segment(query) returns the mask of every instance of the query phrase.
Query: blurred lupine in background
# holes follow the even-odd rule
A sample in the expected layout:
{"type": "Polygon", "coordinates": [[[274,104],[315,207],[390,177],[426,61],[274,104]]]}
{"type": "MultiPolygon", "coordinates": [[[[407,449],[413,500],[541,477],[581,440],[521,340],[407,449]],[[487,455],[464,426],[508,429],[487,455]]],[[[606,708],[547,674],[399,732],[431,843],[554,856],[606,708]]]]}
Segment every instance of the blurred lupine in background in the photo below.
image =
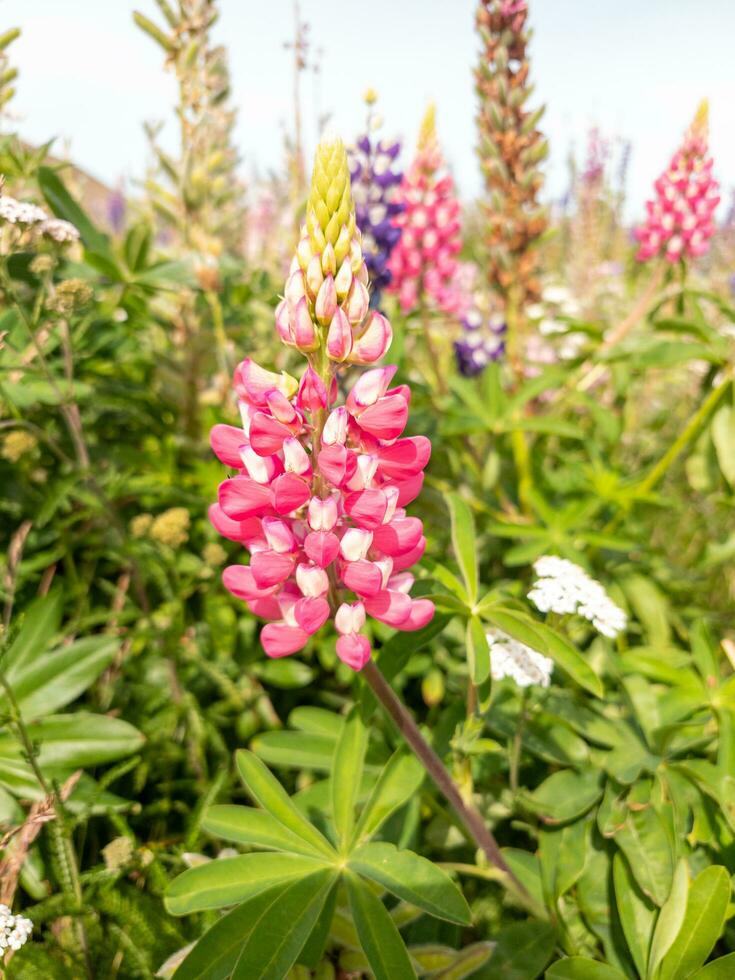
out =
{"type": "Polygon", "coordinates": [[[370,281],[372,306],[379,306],[381,291],[391,283],[391,273],[388,265],[390,257],[401,236],[401,230],[395,219],[404,209],[405,205],[397,200],[396,190],[403,175],[397,164],[402,144],[397,140],[384,139],[376,135],[382,124],[382,119],[374,110],[377,94],[369,89],[364,98],[368,107],[366,131],[349,151],[350,169],[357,224],[362,233],[362,247],[370,281]]]}
{"type": "Polygon", "coordinates": [[[712,173],[713,160],[709,153],[708,140],[708,105],[705,100],[700,106],[679,148],[672,158],[668,167],[654,185],[656,196],[645,204],[648,214],[645,224],[635,230],[640,246],[636,257],[640,262],[662,255],[671,263],[699,257],[706,252],[715,229],[714,213],[719,202],[719,186],[712,173]]]}
{"type": "Polygon", "coordinates": [[[548,217],[539,197],[544,180],[540,165],[547,156],[548,146],[537,126],[544,109],[528,109],[527,103],[532,91],[529,81],[527,0],[480,0],[475,21],[482,45],[475,75],[479,104],[477,120],[479,138],[478,151],[487,193],[483,202],[486,221],[484,238],[486,271],[490,286],[520,309],[539,297],[538,264],[538,243],[547,227],[548,217]]]}
{"type": "Polygon", "coordinates": [[[460,207],[451,175],[447,171],[436,130],[435,108],[432,104],[427,110],[422,122],[415,156],[405,173],[395,198],[404,210],[394,219],[402,234],[391,256],[388,267],[392,277],[390,291],[396,293],[403,313],[414,310],[437,311],[446,314],[456,314],[463,298],[454,281],[457,269],[457,257],[461,249],[460,207]]]}
{"type": "Polygon", "coordinates": [[[459,312],[459,318],[462,334],[453,344],[457,366],[463,376],[470,377],[480,374],[488,364],[500,360],[505,352],[505,336],[507,328],[502,315],[495,307],[495,302],[482,283],[478,283],[479,271],[474,263],[462,262],[459,266],[455,282],[465,299],[459,312]]]}

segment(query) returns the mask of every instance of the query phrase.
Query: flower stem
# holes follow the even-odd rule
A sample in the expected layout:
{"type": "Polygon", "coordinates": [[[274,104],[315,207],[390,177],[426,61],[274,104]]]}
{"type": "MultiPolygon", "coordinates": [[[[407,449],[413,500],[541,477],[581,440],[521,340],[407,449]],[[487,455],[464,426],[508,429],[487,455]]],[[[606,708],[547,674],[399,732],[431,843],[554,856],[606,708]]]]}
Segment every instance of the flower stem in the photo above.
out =
{"type": "Polygon", "coordinates": [[[437,787],[448,801],[471,838],[489,861],[501,873],[504,884],[511,889],[523,904],[535,910],[535,904],[526,889],[509,867],[492,832],[488,829],[480,813],[470,804],[466,803],[456,785],[439,757],[425,740],[415,722],[375,663],[370,660],[360,672],[414,753],[421,762],[437,787]]]}

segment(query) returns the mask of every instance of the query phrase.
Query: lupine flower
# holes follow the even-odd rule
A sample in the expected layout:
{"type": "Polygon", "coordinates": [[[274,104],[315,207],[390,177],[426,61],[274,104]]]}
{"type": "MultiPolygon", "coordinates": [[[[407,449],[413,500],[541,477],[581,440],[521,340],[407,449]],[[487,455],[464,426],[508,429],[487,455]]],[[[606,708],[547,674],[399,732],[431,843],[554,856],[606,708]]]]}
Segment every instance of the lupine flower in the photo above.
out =
{"type": "Polygon", "coordinates": [[[681,145],[672,158],[668,168],[655,183],[656,197],[645,204],[648,212],[645,224],[634,232],[640,244],[636,257],[640,262],[661,254],[673,264],[683,258],[694,258],[706,252],[715,229],[713,215],[719,201],[719,186],[712,174],[713,161],[708,149],[708,108],[705,100],[700,107],[681,145]]]}
{"type": "Polygon", "coordinates": [[[537,246],[548,224],[547,212],[538,201],[544,179],[540,167],[548,152],[547,142],[536,127],[544,109],[530,110],[526,104],[533,90],[529,82],[527,0],[478,0],[476,23],[482,46],[475,75],[478,100],[478,153],[483,171],[487,196],[484,202],[488,284],[506,298],[512,288],[520,305],[535,301],[539,295],[537,246]]]}
{"type": "Polygon", "coordinates": [[[588,620],[603,635],[613,638],[627,626],[627,615],[610,598],[600,583],[590,577],[581,567],[570,561],[554,556],[543,556],[534,563],[534,569],[538,577],[528,594],[529,598],[540,611],[561,614],[576,614],[588,620]]]}
{"type": "Polygon", "coordinates": [[[353,199],[355,203],[357,224],[362,234],[362,247],[372,289],[371,304],[378,307],[381,292],[391,281],[388,260],[401,235],[401,231],[394,219],[405,207],[396,200],[396,190],[403,176],[395,162],[402,148],[399,141],[379,139],[372,133],[379,128],[379,118],[371,111],[377,97],[370,90],[365,97],[369,107],[367,130],[357,141],[349,155],[353,199]]]}
{"type": "Polygon", "coordinates": [[[7,949],[17,951],[24,945],[30,936],[34,925],[31,920],[20,915],[14,915],[6,904],[0,904],[0,959],[7,949]]]}
{"type": "Polygon", "coordinates": [[[507,677],[512,678],[518,686],[523,688],[535,685],[548,688],[553,668],[553,661],[499,630],[490,630],[486,634],[490,649],[491,665],[491,675],[494,680],[501,680],[507,677]]]}
{"type": "Polygon", "coordinates": [[[404,510],[419,494],[431,447],[425,436],[402,438],[411,393],[406,385],[391,386],[396,367],[374,367],[359,377],[343,404],[338,404],[336,376],[341,363],[372,364],[384,355],[392,337],[389,323],[378,311],[368,312],[367,272],[355,219],[346,154],[341,141],[321,144],[317,151],[304,228],[282,302],[276,312],[276,328],[283,342],[305,352],[309,363],[299,382],[284,373],[273,374],[246,358],[235,371],[234,386],[241,413],[241,426],[217,425],[212,431],[212,447],[221,461],[237,473],[220,485],[218,503],[209,508],[212,522],[221,535],[246,545],[251,563],[229,566],[222,575],[225,586],[236,596],[245,600],[253,613],[269,621],[260,636],[269,657],[287,656],[303,648],[311,637],[331,619],[338,634],[337,655],[352,668],[359,671],[370,657],[370,643],[363,630],[368,616],[401,630],[419,629],[433,617],[433,604],[427,599],[410,599],[413,577],[407,570],[422,556],[425,546],[422,523],[404,510]]]}
{"type": "Polygon", "coordinates": [[[416,154],[398,189],[397,199],[405,209],[394,219],[403,233],[390,258],[389,269],[392,275],[391,292],[397,293],[402,311],[407,312],[423,302],[449,314],[457,311],[461,297],[454,285],[458,254],[461,248],[460,225],[460,208],[451,175],[447,172],[436,134],[434,106],[430,106],[422,123],[416,154]]]}

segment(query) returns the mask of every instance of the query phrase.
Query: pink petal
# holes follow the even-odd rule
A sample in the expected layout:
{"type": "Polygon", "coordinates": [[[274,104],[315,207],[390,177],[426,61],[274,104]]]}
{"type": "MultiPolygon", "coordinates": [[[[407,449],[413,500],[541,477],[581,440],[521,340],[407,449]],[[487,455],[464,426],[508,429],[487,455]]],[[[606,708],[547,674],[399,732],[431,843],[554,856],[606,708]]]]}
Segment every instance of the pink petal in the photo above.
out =
{"type": "Polygon", "coordinates": [[[327,407],[327,395],[326,386],[309,365],[301,380],[297,396],[297,405],[303,411],[314,412],[327,407]]]}
{"type": "Polygon", "coordinates": [[[272,494],[270,488],[257,483],[248,477],[237,476],[223,482],[219,487],[218,494],[219,504],[225,515],[235,520],[241,521],[251,517],[266,513],[272,505],[272,494]]]}
{"type": "Polygon", "coordinates": [[[381,359],[387,351],[392,341],[392,329],[388,320],[377,311],[373,311],[367,326],[363,333],[353,344],[349,359],[351,363],[366,364],[373,363],[381,359]]]}
{"type": "Polygon", "coordinates": [[[349,356],[352,349],[352,334],[350,324],[343,310],[338,307],[335,312],[331,322],[327,336],[327,353],[330,359],[341,363],[349,356]]]}
{"type": "Polygon", "coordinates": [[[382,525],[373,532],[373,547],[385,554],[393,556],[409,552],[418,544],[423,532],[422,522],[418,518],[412,517],[394,519],[390,524],[382,525]]]}
{"type": "Polygon", "coordinates": [[[238,398],[254,405],[266,406],[266,393],[273,389],[277,389],[287,394],[287,380],[285,375],[267,371],[248,358],[241,362],[235,370],[234,379],[234,387],[238,398]]]}
{"type": "Polygon", "coordinates": [[[318,459],[319,470],[333,486],[338,487],[351,478],[355,471],[357,465],[356,454],[342,445],[336,444],[324,448],[320,451],[318,459]]]}
{"type": "Polygon", "coordinates": [[[230,592],[238,598],[248,601],[256,600],[277,591],[277,586],[266,590],[256,584],[252,570],[249,566],[239,565],[234,565],[226,567],[222,574],[222,582],[230,592]]]}
{"type": "Polygon", "coordinates": [[[367,489],[345,494],[343,502],[346,513],[360,526],[369,530],[373,530],[381,525],[386,513],[388,505],[388,499],[383,491],[379,489],[367,489]]]}
{"type": "Polygon", "coordinates": [[[306,537],[304,543],[304,550],[307,556],[320,567],[325,568],[332,563],[339,553],[340,541],[332,531],[312,531],[306,537]]]}
{"type": "Polygon", "coordinates": [[[290,553],[296,550],[297,546],[296,540],[289,524],[285,521],[277,518],[269,517],[262,518],[262,530],[270,550],[280,553],[290,553]]]}
{"type": "Polygon", "coordinates": [[[396,627],[402,631],[413,631],[421,629],[429,623],[433,617],[435,610],[433,602],[427,599],[417,598],[419,599],[413,600],[410,613],[406,620],[396,627]]]}
{"type": "Polygon", "coordinates": [[[278,658],[292,654],[302,649],[305,645],[309,638],[309,634],[301,628],[296,626],[290,626],[284,623],[268,623],[261,632],[260,641],[267,655],[273,658],[278,658]]]}
{"type": "Polygon", "coordinates": [[[421,472],[408,479],[395,484],[399,492],[398,499],[398,506],[404,507],[417,498],[420,493],[423,486],[424,478],[423,472],[421,472]]]}
{"type": "Polygon", "coordinates": [[[274,508],[278,514],[288,514],[304,505],[310,498],[310,486],[305,480],[292,473],[285,473],[275,479],[272,485],[274,500],[274,508]]]}
{"type": "Polygon", "coordinates": [[[380,471],[384,477],[399,480],[404,480],[415,475],[424,469],[429,460],[431,452],[431,444],[428,438],[421,436],[400,439],[390,446],[380,448],[378,452],[380,471]]]}
{"type": "Polygon", "coordinates": [[[219,504],[212,504],[208,510],[209,520],[217,532],[227,539],[243,543],[260,538],[262,536],[260,520],[254,516],[243,521],[236,521],[226,515],[219,504]]]}
{"type": "Polygon", "coordinates": [[[351,633],[339,637],[336,644],[337,655],[344,663],[356,671],[360,671],[370,659],[371,648],[368,639],[360,634],[351,633]]]}
{"type": "Polygon", "coordinates": [[[268,414],[261,412],[256,412],[251,422],[250,433],[251,446],[259,456],[270,456],[282,450],[284,440],[292,435],[291,429],[268,414]]]}
{"type": "Polygon", "coordinates": [[[298,626],[310,635],[314,634],[322,627],[329,617],[330,612],[329,603],[322,597],[304,597],[296,602],[293,612],[298,626]]]}
{"type": "Polygon", "coordinates": [[[373,369],[362,374],[351,390],[346,401],[346,405],[351,414],[358,416],[361,410],[375,403],[386,392],[391,381],[397,370],[396,366],[389,366],[373,369]]]}
{"type": "MultiPolygon", "coordinates": [[[[408,404],[400,394],[383,397],[360,413],[358,419],[360,427],[369,433],[383,440],[391,440],[397,438],[405,427],[408,416],[408,404]]],[[[251,428],[251,441],[252,439],[252,426],[251,428]]]]}
{"type": "Polygon", "coordinates": [[[248,600],[247,605],[253,615],[266,620],[280,620],[282,615],[278,600],[272,597],[266,597],[248,600]]]}
{"type": "Polygon", "coordinates": [[[345,586],[362,597],[377,595],[383,587],[383,576],[380,567],[374,563],[363,559],[357,561],[344,563],[341,578],[345,586]]]}
{"type": "Polygon", "coordinates": [[[409,568],[418,561],[422,557],[426,547],[426,537],[421,537],[415,547],[410,551],[394,557],[393,562],[393,570],[396,572],[409,568]]]}
{"type": "Polygon", "coordinates": [[[397,591],[384,590],[372,597],[365,598],[364,604],[367,614],[392,627],[403,628],[401,624],[407,620],[412,611],[412,601],[409,596],[397,591]]]}
{"type": "Polygon", "coordinates": [[[217,457],[227,466],[238,470],[242,468],[243,464],[240,452],[241,447],[246,446],[248,441],[243,429],[225,424],[216,424],[210,432],[210,444],[217,457]]]}
{"type": "Polygon", "coordinates": [[[251,558],[250,565],[256,585],[260,588],[268,588],[280,584],[288,578],[295,565],[295,555],[281,554],[269,550],[255,553],[251,558]]]}

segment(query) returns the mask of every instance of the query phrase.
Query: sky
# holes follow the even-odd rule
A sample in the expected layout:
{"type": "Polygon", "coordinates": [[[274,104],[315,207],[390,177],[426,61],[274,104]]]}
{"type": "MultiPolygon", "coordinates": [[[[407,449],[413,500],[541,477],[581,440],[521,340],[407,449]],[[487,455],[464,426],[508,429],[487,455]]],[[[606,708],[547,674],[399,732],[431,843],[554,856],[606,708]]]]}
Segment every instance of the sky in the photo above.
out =
{"type": "MultiPolygon", "coordinates": [[[[532,78],[536,87],[531,104],[548,106],[541,127],[550,139],[546,199],[558,199],[566,190],[570,147],[583,156],[589,129],[596,125],[615,148],[631,140],[628,213],[636,216],[703,96],[710,99],[712,153],[726,196],[735,182],[735,2],[731,0],[529,0],[534,37],[531,44],[532,78]]],[[[159,10],[151,0],[0,0],[0,29],[19,25],[24,33],[10,50],[20,74],[14,108],[19,134],[37,143],[55,136],[77,164],[113,186],[123,178],[131,188],[150,160],[143,122],[165,120],[164,146],[176,146],[174,79],[163,71],[161,50],[131,20],[135,6],[155,20],[159,10]]],[[[329,130],[350,142],[364,123],[363,91],[370,85],[379,92],[385,135],[403,135],[411,152],[426,103],[436,101],[439,136],[464,199],[480,194],[481,180],[475,152],[473,68],[477,58],[473,0],[301,0],[302,17],[309,23],[313,54],[319,49],[320,74],[305,72],[301,86],[307,150],[314,150],[317,114],[330,112],[329,130]]],[[[238,118],[236,137],[246,176],[282,166],[284,129],[293,127],[291,54],[283,45],[293,34],[293,0],[220,0],[221,16],[214,35],[228,46],[238,118]]]]}

